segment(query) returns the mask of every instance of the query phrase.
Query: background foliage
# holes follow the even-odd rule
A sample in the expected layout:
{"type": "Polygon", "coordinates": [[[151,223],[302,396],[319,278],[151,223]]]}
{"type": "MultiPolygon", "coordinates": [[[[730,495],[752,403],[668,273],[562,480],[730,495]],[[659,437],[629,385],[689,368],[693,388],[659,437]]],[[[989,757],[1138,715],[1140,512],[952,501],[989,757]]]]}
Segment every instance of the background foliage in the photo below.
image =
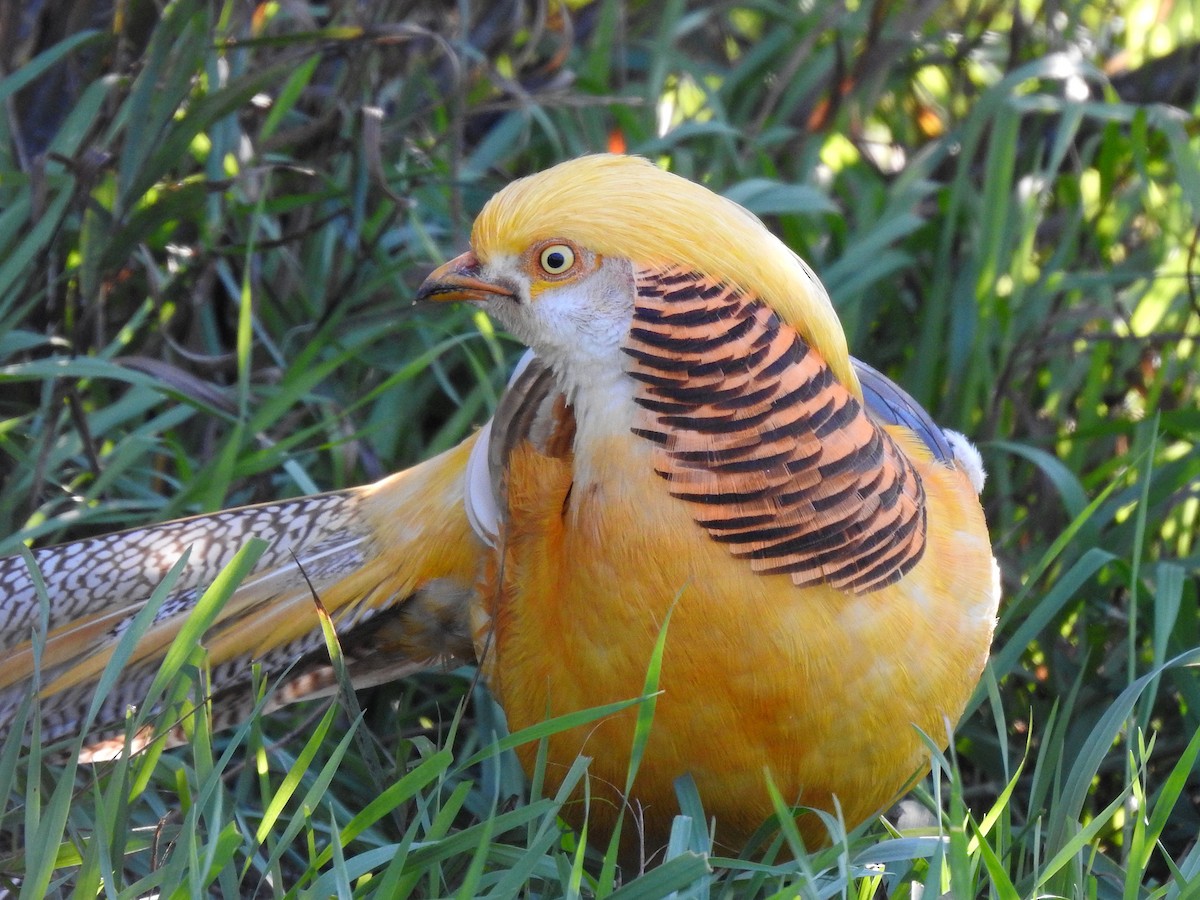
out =
{"type": "MultiPolygon", "coordinates": [[[[818,270],[835,300],[854,352],[897,378],[944,423],[979,440],[992,476],[984,496],[1007,594],[993,663],[952,753],[917,793],[936,813],[899,836],[879,822],[773,868],[726,860],[709,876],[701,814],[683,825],[670,863],[620,887],[629,894],[862,896],[950,891],[956,896],[1176,896],[1198,869],[1197,680],[1200,485],[1197,260],[1200,151],[1196,113],[1200,66],[1196,6],[1172,0],[864,3],[515,2],[244,3],[42,0],[0,10],[0,531],[3,551],[176,516],[366,482],[455,443],[486,417],[519,347],[472,311],[412,310],[413,289],[432,266],[462,249],[474,211],[507,180],[581,153],[620,147],[655,159],[749,206],[818,270]]],[[[437,673],[363,697],[369,719],[352,729],[337,706],[260,718],[230,736],[198,731],[181,751],[92,769],[10,743],[0,755],[0,872],[24,893],[339,895],[609,894],[617,886],[610,866],[557,834],[554,799],[531,795],[509,757],[490,753],[498,715],[466,673],[437,673]]]]}

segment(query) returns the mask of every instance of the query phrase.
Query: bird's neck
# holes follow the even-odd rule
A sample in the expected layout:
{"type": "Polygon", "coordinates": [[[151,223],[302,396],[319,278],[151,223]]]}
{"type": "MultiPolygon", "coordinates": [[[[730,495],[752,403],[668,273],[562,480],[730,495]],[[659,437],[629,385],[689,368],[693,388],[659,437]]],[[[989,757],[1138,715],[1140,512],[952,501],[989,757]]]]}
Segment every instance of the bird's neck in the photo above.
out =
{"type": "Polygon", "coordinates": [[[575,412],[576,432],[574,443],[575,483],[583,485],[604,480],[611,467],[612,460],[607,458],[612,452],[614,440],[629,444],[632,452],[646,450],[631,431],[637,409],[633,399],[635,385],[618,360],[596,361],[595,365],[581,365],[577,356],[568,372],[557,370],[560,384],[575,412]]]}

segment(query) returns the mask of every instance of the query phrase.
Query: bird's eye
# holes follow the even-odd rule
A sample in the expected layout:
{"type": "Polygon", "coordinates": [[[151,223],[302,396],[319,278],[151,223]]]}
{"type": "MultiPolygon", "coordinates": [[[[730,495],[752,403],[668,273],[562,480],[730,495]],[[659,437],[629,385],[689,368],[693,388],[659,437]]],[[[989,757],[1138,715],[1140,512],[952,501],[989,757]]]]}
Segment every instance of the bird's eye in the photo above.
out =
{"type": "Polygon", "coordinates": [[[575,261],[575,254],[571,247],[564,244],[552,244],[547,246],[541,251],[539,260],[542,268],[547,274],[554,275],[562,274],[570,269],[575,261]]]}

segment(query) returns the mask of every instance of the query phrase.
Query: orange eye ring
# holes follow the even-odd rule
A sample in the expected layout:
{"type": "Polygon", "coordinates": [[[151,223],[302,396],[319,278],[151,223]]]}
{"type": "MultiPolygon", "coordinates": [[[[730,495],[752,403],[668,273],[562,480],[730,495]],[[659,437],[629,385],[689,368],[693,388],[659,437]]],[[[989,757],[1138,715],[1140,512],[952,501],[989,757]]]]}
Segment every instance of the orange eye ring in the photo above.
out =
{"type": "Polygon", "coordinates": [[[561,243],[554,243],[543,248],[539,255],[539,263],[543,271],[548,275],[555,276],[564,274],[574,266],[576,258],[575,251],[568,245],[561,243]]]}

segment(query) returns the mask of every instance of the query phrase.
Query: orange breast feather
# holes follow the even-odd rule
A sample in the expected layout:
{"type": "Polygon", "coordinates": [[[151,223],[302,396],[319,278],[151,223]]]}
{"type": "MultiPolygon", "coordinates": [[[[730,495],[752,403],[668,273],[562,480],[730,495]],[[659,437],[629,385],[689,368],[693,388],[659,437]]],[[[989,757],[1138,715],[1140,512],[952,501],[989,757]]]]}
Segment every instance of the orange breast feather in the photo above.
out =
{"type": "MultiPolygon", "coordinates": [[[[495,628],[484,664],[491,685],[516,730],[560,714],[639,696],[656,638],[672,607],[654,726],[635,790],[653,840],[663,840],[676,809],[672,780],[689,770],[697,781],[709,815],[717,816],[719,838],[736,848],[772,811],[763,780],[768,771],[789,801],[829,809],[836,793],[849,823],[884,809],[928,761],[917,727],[942,743],[975,685],[986,659],[993,623],[992,560],[981,513],[964,475],[931,464],[926,483],[931,527],[925,555],[909,576],[878,591],[854,596],[824,585],[797,589],[788,575],[747,575],[746,563],[714,548],[680,503],[669,503],[662,480],[646,474],[637,455],[614,448],[610,458],[631,462],[615,489],[571,495],[569,515],[561,516],[571,477],[569,461],[541,456],[527,446],[512,456],[512,483],[551,490],[520,490],[510,499],[516,526],[506,536],[502,583],[485,588],[495,628]],[[647,553],[646,534],[658,537],[653,555],[647,553]]],[[[555,737],[550,744],[550,790],[580,752],[592,758],[593,828],[611,826],[628,766],[635,714],[631,712],[555,737]]],[[[823,831],[810,817],[805,836],[818,840],[823,831]]],[[[535,747],[522,751],[531,765],[535,747]]]]}

